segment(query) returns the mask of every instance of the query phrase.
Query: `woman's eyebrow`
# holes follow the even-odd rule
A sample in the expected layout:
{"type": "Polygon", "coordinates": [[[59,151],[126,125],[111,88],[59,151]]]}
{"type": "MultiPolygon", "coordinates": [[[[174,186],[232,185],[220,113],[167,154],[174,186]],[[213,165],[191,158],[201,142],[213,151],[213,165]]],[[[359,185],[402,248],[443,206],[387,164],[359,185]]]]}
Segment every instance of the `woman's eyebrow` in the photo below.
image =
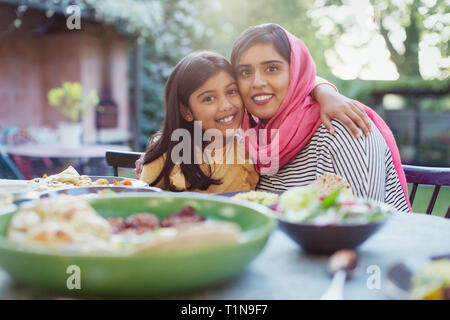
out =
{"type": "Polygon", "coordinates": [[[282,65],[283,61],[279,60],[267,60],[269,61],[265,61],[260,63],[261,65],[265,65],[273,63],[281,63],[282,65]]]}
{"type": "Polygon", "coordinates": [[[237,65],[236,69],[242,68],[245,67],[251,67],[251,64],[240,64],[238,65],[237,65]]]}
{"type": "MultiPolygon", "coordinates": [[[[279,60],[266,60],[268,61],[264,61],[259,64],[261,65],[265,65],[273,63],[278,63],[283,64],[283,61],[279,60]]],[[[245,67],[251,67],[251,64],[239,64],[241,65],[237,65],[236,69],[242,68],[245,67]]]]}

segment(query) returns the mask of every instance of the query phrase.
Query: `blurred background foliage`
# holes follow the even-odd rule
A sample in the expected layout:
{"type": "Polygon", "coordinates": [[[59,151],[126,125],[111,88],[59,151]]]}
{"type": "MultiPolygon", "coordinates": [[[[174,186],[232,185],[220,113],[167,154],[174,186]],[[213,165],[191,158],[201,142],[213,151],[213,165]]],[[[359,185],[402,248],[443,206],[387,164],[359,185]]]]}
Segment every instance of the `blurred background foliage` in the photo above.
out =
{"type": "MultiPolygon", "coordinates": [[[[233,42],[243,30],[250,26],[270,22],[278,23],[303,40],[308,47],[316,63],[317,73],[337,85],[341,93],[374,107],[378,112],[388,109],[383,115],[389,119],[406,162],[419,164],[450,165],[450,117],[449,81],[450,62],[448,44],[450,33],[449,0],[365,0],[369,9],[362,17],[368,16],[372,20],[361,22],[354,10],[355,1],[331,0],[308,1],[304,0],[261,0],[257,1],[243,0],[164,0],[166,32],[171,31],[172,43],[157,44],[161,34],[142,37],[144,52],[144,89],[142,135],[141,142],[144,149],[150,135],[160,128],[163,116],[162,97],[164,83],[175,63],[190,51],[207,49],[216,51],[229,58],[233,42]],[[333,70],[334,65],[348,58],[352,64],[352,56],[342,57],[337,46],[343,43],[358,51],[369,45],[377,37],[383,40],[386,52],[398,75],[393,81],[362,80],[359,73],[349,79],[344,79],[333,70]],[[424,115],[416,115],[418,111],[434,111],[436,116],[441,118],[440,124],[431,136],[422,133],[428,129],[425,124],[421,129],[414,127],[414,119],[424,115]],[[439,52],[434,76],[428,76],[420,64],[420,47],[431,47],[439,52]],[[397,91],[401,94],[391,95],[377,101],[375,93],[397,91]],[[434,145],[440,151],[434,153],[424,149],[425,145],[434,145]],[[410,91],[427,91],[427,95],[408,96],[410,91]],[[402,126],[402,119],[411,119],[411,127],[402,126]],[[361,32],[361,24],[368,24],[368,31],[361,32]],[[349,43],[348,38],[350,34],[354,35],[353,42],[349,43]],[[398,111],[406,109],[406,115],[398,111]],[[438,95],[428,94],[437,91],[438,95]]],[[[360,65],[361,73],[372,61],[369,55],[360,65]]]]}
{"type": "MultiPolygon", "coordinates": [[[[83,13],[105,23],[113,24],[133,38],[130,48],[130,65],[134,65],[136,42],[140,47],[143,57],[141,72],[142,86],[142,115],[139,119],[141,152],[145,147],[149,137],[161,127],[164,113],[162,100],[165,81],[176,63],[184,56],[194,50],[214,50],[229,58],[234,40],[249,26],[270,22],[278,23],[303,40],[308,47],[316,63],[317,73],[335,84],[341,93],[371,106],[385,118],[395,134],[404,161],[410,163],[444,165],[450,166],[450,75],[449,43],[450,33],[450,0],[444,0],[211,0],[23,0],[19,2],[15,27],[20,26],[20,18],[30,3],[47,6],[47,17],[71,4],[79,4],[83,13]],[[375,80],[366,74],[368,69],[381,71],[383,81],[375,80]],[[374,53],[380,49],[387,61],[382,66],[374,53]],[[385,78],[384,69],[390,66],[393,71],[385,78]],[[438,149],[427,150],[430,145],[438,149]]],[[[130,74],[132,93],[135,75],[130,74]]]]}

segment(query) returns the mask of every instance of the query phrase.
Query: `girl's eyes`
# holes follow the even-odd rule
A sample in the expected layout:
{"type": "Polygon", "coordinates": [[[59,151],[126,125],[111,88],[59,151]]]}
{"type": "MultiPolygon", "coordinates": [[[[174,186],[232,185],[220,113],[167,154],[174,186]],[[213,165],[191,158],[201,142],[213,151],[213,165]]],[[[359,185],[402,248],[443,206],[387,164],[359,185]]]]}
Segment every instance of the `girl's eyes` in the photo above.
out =
{"type": "Polygon", "coordinates": [[[241,70],[239,73],[240,76],[245,77],[249,75],[250,75],[251,71],[250,73],[250,70],[244,69],[245,70],[241,70]]]}
{"type": "Polygon", "coordinates": [[[208,96],[204,98],[203,101],[204,102],[211,102],[215,100],[215,97],[213,96],[208,96]]]}
{"type": "MultiPolygon", "coordinates": [[[[202,102],[206,103],[215,101],[216,99],[216,97],[214,96],[208,96],[204,98],[203,98],[202,102]]],[[[230,95],[234,95],[238,94],[238,90],[236,89],[231,89],[227,91],[227,94],[230,95]]]]}

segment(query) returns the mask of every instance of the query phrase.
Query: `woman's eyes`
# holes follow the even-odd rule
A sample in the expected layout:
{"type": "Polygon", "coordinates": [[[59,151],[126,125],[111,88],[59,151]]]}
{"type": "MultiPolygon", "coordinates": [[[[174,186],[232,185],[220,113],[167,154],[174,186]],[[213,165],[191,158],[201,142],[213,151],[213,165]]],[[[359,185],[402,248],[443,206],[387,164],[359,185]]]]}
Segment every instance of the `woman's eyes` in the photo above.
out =
{"type": "Polygon", "coordinates": [[[208,96],[206,97],[201,101],[206,102],[211,102],[215,100],[215,97],[213,96],[208,96]]]}
{"type": "Polygon", "coordinates": [[[278,70],[278,67],[274,65],[269,65],[266,69],[266,71],[270,72],[274,72],[278,70]]]}
{"type": "MultiPolygon", "coordinates": [[[[279,67],[275,65],[270,65],[266,67],[265,71],[270,73],[275,72],[279,70],[279,67]]],[[[247,69],[242,69],[244,70],[239,71],[239,75],[242,77],[246,77],[250,75],[251,74],[251,70],[247,69]]]]}
{"type": "Polygon", "coordinates": [[[230,89],[227,93],[230,95],[234,95],[238,93],[238,90],[236,89],[230,89]]]}

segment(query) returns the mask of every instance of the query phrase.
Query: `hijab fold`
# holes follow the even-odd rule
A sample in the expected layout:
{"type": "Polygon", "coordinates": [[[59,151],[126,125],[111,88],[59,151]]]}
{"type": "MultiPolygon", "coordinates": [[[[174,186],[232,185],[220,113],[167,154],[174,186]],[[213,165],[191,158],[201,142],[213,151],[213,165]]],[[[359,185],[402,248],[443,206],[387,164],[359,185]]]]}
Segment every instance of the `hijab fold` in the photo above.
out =
{"type": "MultiPolygon", "coordinates": [[[[309,141],[321,124],[320,113],[320,105],[310,96],[316,75],[316,70],[314,62],[307,48],[302,41],[283,29],[288,38],[291,50],[290,59],[290,81],[286,95],[275,115],[266,123],[256,120],[257,124],[255,128],[250,127],[249,116],[245,113],[242,127],[245,133],[245,141],[251,156],[254,160],[256,170],[262,174],[273,174],[273,167],[263,160],[264,156],[273,159],[278,152],[278,164],[276,171],[295,158],[300,151],[309,141]],[[266,137],[260,137],[261,132],[265,133],[266,137]]],[[[392,132],[380,116],[369,107],[359,103],[381,133],[389,147],[394,165],[399,178],[408,207],[412,212],[408,197],[406,178],[401,163],[400,155],[392,132]]]]}

